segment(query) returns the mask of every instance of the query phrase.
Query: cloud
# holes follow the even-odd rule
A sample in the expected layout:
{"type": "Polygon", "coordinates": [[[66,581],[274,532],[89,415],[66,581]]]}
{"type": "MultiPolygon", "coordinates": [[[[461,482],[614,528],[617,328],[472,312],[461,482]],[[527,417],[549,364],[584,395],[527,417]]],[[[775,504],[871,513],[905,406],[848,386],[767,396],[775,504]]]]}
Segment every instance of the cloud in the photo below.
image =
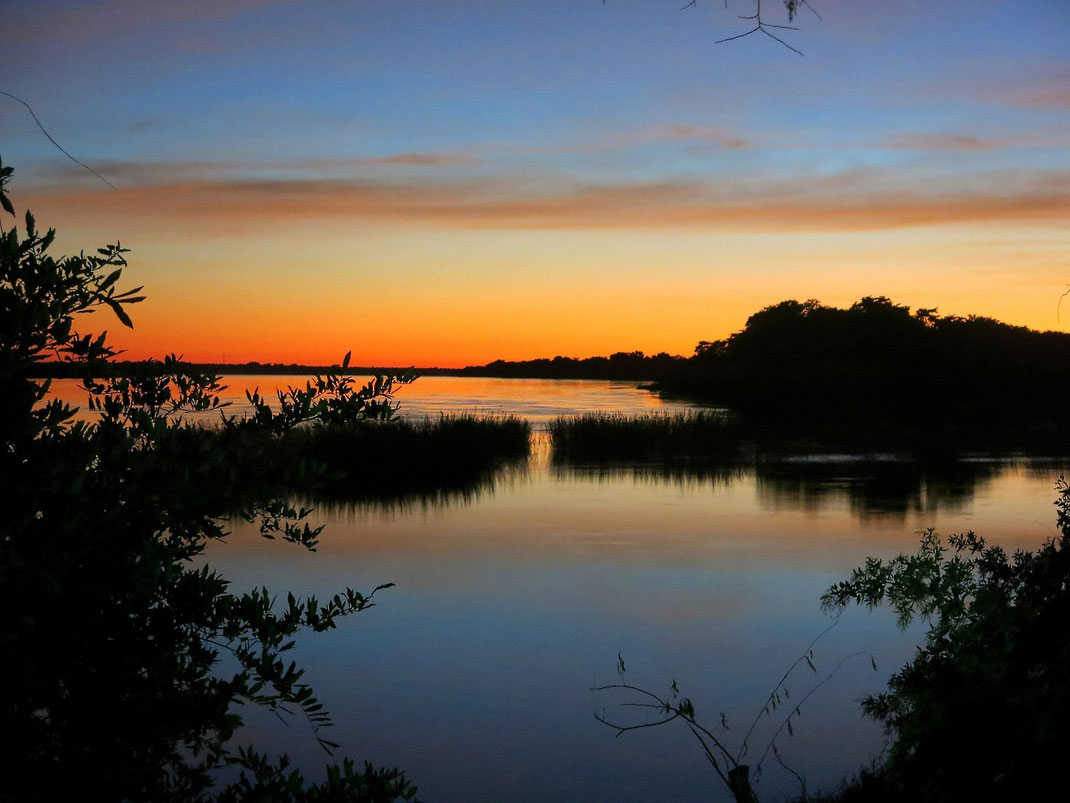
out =
{"type": "Polygon", "coordinates": [[[993,175],[970,186],[916,189],[894,185],[895,175],[869,171],[777,182],[740,182],[711,185],[681,181],[601,185],[581,184],[561,176],[521,177],[457,181],[380,181],[326,178],[283,180],[204,180],[136,186],[113,191],[23,191],[26,206],[43,205],[51,215],[123,217],[159,228],[196,226],[201,234],[247,232],[297,222],[370,222],[452,229],[541,230],[613,229],[783,232],[792,231],[844,232],[886,230],[919,226],[988,223],[1070,223],[1070,172],[1042,174],[1029,178],[993,175]]]}
{"type": "Polygon", "coordinates": [[[1065,84],[1061,86],[1039,87],[1025,90],[1017,96],[1017,102],[1023,106],[1031,106],[1047,108],[1060,108],[1065,109],[1070,108],[1070,87],[1065,84]]]}
{"type": "Polygon", "coordinates": [[[970,135],[943,133],[904,133],[893,138],[887,147],[894,149],[930,151],[987,151],[1003,147],[1004,143],[990,140],[986,140],[970,135]]]}
{"type": "Polygon", "coordinates": [[[730,149],[741,149],[750,147],[749,142],[741,138],[725,134],[719,129],[711,127],[702,127],[687,125],[676,125],[670,127],[665,131],[670,139],[677,139],[698,140],[730,149]]]}
{"type": "Polygon", "coordinates": [[[1004,105],[1021,108],[1062,109],[1070,109],[1070,70],[1064,72],[1047,74],[1028,84],[1023,85],[1020,83],[1013,86],[997,86],[983,89],[977,93],[984,99],[996,101],[1004,105]]]}
{"type": "Polygon", "coordinates": [[[475,157],[463,154],[443,153],[419,153],[407,152],[388,156],[356,160],[354,164],[371,165],[387,165],[437,167],[463,167],[474,166],[479,163],[475,157]]]}
{"type": "MultiPolygon", "coordinates": [[[[359,174],[364,167],[388,166],[441,168],[478,166],[479,159],[469,154],[446,152],[406,152],[390,155],[370,157],[338,157],[274,160],[188,161],[153,161],[137,162],[110,160],[95,160],[92,167],[113,182],[142,186],[199,181],[222,184],[231,181],[262,179],[275,175],[290,178],[295,174],[312,179],[321,173],[337,177],[340,173],[359,174]]],[[[85,180],[85,169],[64,160],[53,159],[49,165],[39,169],[39,173],[50,181],[67,182],[85,180]]],[[[134,133],[159,125],[159,118],[146,118],[128,125],[123,130],[134,133]]]]}

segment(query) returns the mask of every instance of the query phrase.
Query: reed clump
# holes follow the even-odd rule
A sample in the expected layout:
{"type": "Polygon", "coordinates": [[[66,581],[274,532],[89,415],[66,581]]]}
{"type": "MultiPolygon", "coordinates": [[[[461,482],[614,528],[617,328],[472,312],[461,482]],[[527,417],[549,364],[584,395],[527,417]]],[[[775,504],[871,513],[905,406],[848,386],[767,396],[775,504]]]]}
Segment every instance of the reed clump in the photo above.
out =
{"type": "Polygon", "coordinates": [[[413,493],[462,491],[477,488],[502,468],[525,461],[530,453],[530,423],[518,417],[465,414],[443,415],[437,418],[395,420],[383,423],[313,427],[290,432],[281,445],[292,461],[318,464],[324,469],[313,490],[330,495],[349,498],[400,497],[413,493]]]}
{"type": "Polygon", "coordinates": [[[638,461],[672,462],[681,461],[693,462],[737,460],[742,457],[743,440],[739,426],[734,417],[724,411],[701,410],[666,414],[654,413],[630,416],[619,413],[596,412],[554,418],[548,428],[554,462],[587,463],[638,461]]]}

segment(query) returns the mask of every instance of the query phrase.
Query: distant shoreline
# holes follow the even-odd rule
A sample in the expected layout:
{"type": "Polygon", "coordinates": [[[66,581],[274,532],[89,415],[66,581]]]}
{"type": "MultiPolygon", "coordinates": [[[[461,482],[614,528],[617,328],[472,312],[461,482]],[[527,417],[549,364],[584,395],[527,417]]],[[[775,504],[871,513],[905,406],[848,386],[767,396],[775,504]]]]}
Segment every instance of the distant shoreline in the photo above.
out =
{"type": "MultiPolygon", "coordinates": [[[[191,371],[224,375],[321,375],[329,372],[338,374],[367,376],[405,373],[410,372],[421,376],[459,374],[467,369],[454,369],[434,368],[350,366],[344,369],[337,365],[314,365],[267,363],[243,363],[239,364],[182,362],[183,367],[191,371]]],[[[80,363],[43,362],[36,365],[32,374],[34,378],[78,378],[84,375],[85,365],[80,363]]],[[[139,374],[152,370],[163,370],[163,363],[152,360],[138,361],[115,361],[108,364],[105,376],[119,376],[139,374]]]]}
{"type": "MultiPolygon", "coordinates": [[[[511,362],[498,360],[485,365],[456,368],[400,366],[370,366],[308,365],[292,363],[182,363],[191,372],[236,376],[248,375],[311,376],[331,373],[358,376],[394,375],[409,373],[419,376],[440,376],[548,379],[600,379],[610,381],[628,381],[651,382],[661,378],[663,366],[637,366],[633,362],[627,365],[614,364],[612,358],[596,357],[581,359],[559,357],[554,360],[547,359],[511,362]]],[[[31,374],[33,378],[81,378],[85,373],[85,365],[81,363],[42,362],[36,364],[31,374]]],[[[163,371],[163,363],[155,360],[138,361],[114,361],[107,364],[105,377],[118,377],[163,371]]],[[[654,358],[642,358],[642,363],[654,358]]]]}

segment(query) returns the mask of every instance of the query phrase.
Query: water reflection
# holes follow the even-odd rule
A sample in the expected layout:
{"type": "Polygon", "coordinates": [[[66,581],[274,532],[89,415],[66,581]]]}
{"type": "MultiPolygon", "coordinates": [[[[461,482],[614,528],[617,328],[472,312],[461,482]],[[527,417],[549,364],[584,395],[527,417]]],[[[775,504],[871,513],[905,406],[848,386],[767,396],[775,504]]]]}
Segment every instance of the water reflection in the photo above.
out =
{"type": "MultiPolygon", "coordinates": [[[[535,458],[520,471],[499,471],[472,496],[445,494],[393,507],[369,501],[317,510],[326,528],[316,554],[264,543],[252,527],[242,526],[208,558],[239,588],[266,586],[323,597],[340,589],[396,582],[374,610],[342,622],[336,631],[300,641],[298,658],[338,723],[331,736],[346,753],[406,768],[430,800],[499,801],[724,800],[688,733],[664,732],[614,740],[591,716],[607,702],[591,699],[590,687],[615,682],[616,656],[624,655],[633,682],[664,692],[675,677],[707,721],[748,722],[783,672],[829,621],[818,605],[819,594],[870,556],[886,557],[917,548],[916,529],[933,526],[946,533],[972,529],[1009,548],[1033,549],[1052,533],[1052,469],[1033,462],[964,464],[961,475],[933,467],[897,480],[894,468],[845,460],[774,466],[554,466],[543,441],[536,438],[535,458]],[[877,502],[851,504],[851,492],[859,499],[960,499],[962,511],[936,505],[938,513],[859,515],[877,502]]],[[[850,609],[818,649],[814,660],[823,676],[842,657],[862,650],[875,656],[879,673],[865,660],[849,662],[804,708],[796,736],[781,743],[788,763],[803,770],[811,786],[828,788],[878,754],[884,739],[879,725],[860,716],[857,699],[884,689],[889,675],[913,656],[919,631],[901,633],[890,610],[850,609]]],[[[309,775],[321,771],[323,756],[301,728],[277,725],[267,715],[248,739],[286,753],[309,775]]],[[[764,800],[799,794],[795,778],[769,764],[759,789],[764,800]]]]}
{"type": "Polygon", "coordinates": [[[803,512],[813,514],[844,510],[861,522],[882,519],[898,521],[941,513],[959,513],[969,510],[978,494],[982,494],[993,481],[1007,473],[1020,472],[1033,479],[1047,479],[1070,468],[1066,460],[1022,458],[1005,460],[977,459],[930,464],[890,457],[879,459],[823,455],[751,463],[742,461],[651,463],[639,464],[617,463],[579,465],[553,460],[550,471],[556,481],[584,481],[599,483],[667,484],[690,492],[728,486],[741,481],[754,481],[758,508],[772,512],[803,512]]]}
{"type": "MultiPolygon", "coordinates": [[[[639,383],[601,380],[554,380],[437,376],[426,376],[398,390],[395,399],[399,404],[399,415],[409,418],[437,417],[440,413],[470,413],[519,416],[528,420],[535,428],[542,428],[554,417],[600,410],[626,413],[630,415],[658,411],[692,409],[695,405],[687,402],[661,399],[655,394],[639,389],[639,383]]],[[[277,390],[295,386],[303,386],[309,377],[296,375],[231,375],[223,377],[224,390],[220,393],[221,403],[227,405],[227,415],[242,415],[251,411],[245,392],[257,390],[271,402],[277,390]]],[[[90,419],[92,415],[87,408],[87,394],[76,379],[57,379],[52,382],[50,395],[80,408],[77,418],[90,419]]],[[[213,423],[219,419],[219,411],[188,416],[192,420],[213,423]]],[[[367,377],[357,377],[358,383],[366,381],[367,377]]]]}
{"type": "Polygon", "coordinates": [[[492,498],[497,490],[502,487],[512,490],[531,481],[531,468],[529,458],[526,457],[504,462],[492,469],[458,469],[435,476],[417,475],[396,479],[392,483],[374,487],[337,485],[324,487],[305,495],[305,501],[333,516],[358,516],[367,511],[374,511],[381,514],[406,515],[440,509],[469,506],[492,498]]]}
{"type": "Polygon", "coordinates": [[[704,487],[715,488],[729,485],[753,473],[753,468],[741,462],[719,462],[715,463],[689,462],[630,464],[626,463],[590,464],[575,464],[565,461],[554,461],[549,470],[554,480],[560,482],[576,480],[605,484],[628,483],[650,485],[662,484],[673,485],[685,490],[694,491],[704,487]]]}
{"type": "Polygon", "coordinates": [[[978,463],[926,466],[904,461],[874,461],[835,463],[799,460],[760,466],[756,473],[758,502],[764,510],[800,510],[814,512],[833,507],[839,508],[845,505],[852,515],[863,521],[875,518],[905,519],[909,515],[961,512],[970,504],[980,488],[988,484],[1007,467],[993,463],[978,463]]]}

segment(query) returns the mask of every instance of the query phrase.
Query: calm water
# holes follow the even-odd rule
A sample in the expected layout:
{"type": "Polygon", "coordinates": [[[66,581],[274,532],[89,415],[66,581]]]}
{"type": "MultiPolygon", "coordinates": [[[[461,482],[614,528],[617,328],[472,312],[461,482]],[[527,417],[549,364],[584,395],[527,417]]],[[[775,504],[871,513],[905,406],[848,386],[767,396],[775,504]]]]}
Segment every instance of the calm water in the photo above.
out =
{"type": "MultiPolygon", "coordinates": [[[[618,653],[627,665],[626,681],[665,692],[674,678],[713,731],[726,714],[725,742],[734,747],[781,674],[831,621],[817,606],[820,593],[870,555],[889,556],[915,548],[918,530],[934,525],[945,534],[972,529],[1008,546],[1032,549],[1054,533],[1053,485],[1061,470],[1051,464],[973,461],[935,475],[896,461],[813,460],[715,477],[662,474],[647,467],[563,470],[552,467],[543,444],[528,465],[504,474],[477,495],[445,504],[385,508],[350,506],[316,511],[327,527],[317,554],[262,540],[241,527],[209,557],[240,588],[260,586],[322,596],[346,586],[365,589],[392,580],[376,608],[346,620],[336,631],[302,638],[297,657],[338,724],[327,737],[342,744],[342,754],[406,769],[427,801],[572,800],[731,800],[685,728],[647,729],[616,738],[593,714],[633,723],[636,709],[618,708],[619,699],[589,688],[615,681],[618,653]]],[[[810,790],[834,784],[880,753],[881,729],[860,717],[857,699],[882,688],[890,673],[908,660],[922,630],[899,632],[887,612],[850,610],[814,648],[819,675],[801,671],[787,683],[796,702],[845,656],[862,651],[804,704],[794,737],[777,740],[785,761],[806,777],[810,790]]],[[[669,408],[652,395],[628,384],[428,377],[403,390],[398,397],[409,416],[468,410],[517,413],[540,424],[554,415],[596,409],[642,412],[669,408]]],[[[270,716],[256,715],[242,737],[286,751],[311,775],[327,762],[301,719],[284,726],[270,716]]],[[[798,784],[770,757],[757,786],[765,800],[799,793],[798,784]]],[[[232,396],[242,402],[246,385],[270,392],[278,377],[235,377],[232,396]]],[[[750,742],[752,760],[762,751],[780,719],[763,718],[750,742]]],[[[77,398],[70,385],[57,382],[57,392],[77,398]]]]}

